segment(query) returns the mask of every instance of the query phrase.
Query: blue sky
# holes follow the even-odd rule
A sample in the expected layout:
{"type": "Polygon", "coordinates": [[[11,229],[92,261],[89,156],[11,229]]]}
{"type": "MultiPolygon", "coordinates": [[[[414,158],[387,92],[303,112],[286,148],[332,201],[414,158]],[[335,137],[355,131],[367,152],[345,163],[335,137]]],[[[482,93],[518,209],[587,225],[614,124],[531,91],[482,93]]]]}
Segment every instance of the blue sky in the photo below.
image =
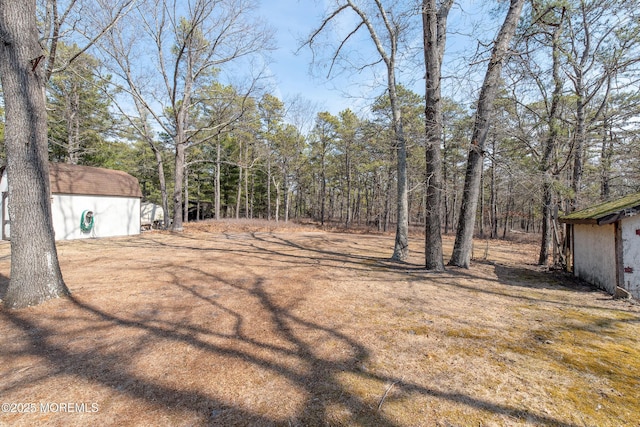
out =
{"type": "MultiPolygon", "coordinates": [[[[367,69],[356,75],[337,74],[329,81],[326,77],[326,72],[316,67],[312,77],[310,70],[312,55],[310,50],[306,45],[296,53],[301,43],[320,23],[324,12],[325,4],[332,5],[332,0],[262,0],[259,12],[268,23],[276,29],[276,42],[278,49],[271,54],[273,60],[269,68],[274,77],[274,94],[285,101],[294,96],[299,95],[317,104],[318,110],[326,110],[335,114],[349,107],[358,113],[363,112],[373,99],[385,90],[386,81],[383,74],[375,76],[373,70],[367,69]]],[[[464,68],[469,62],[465,59],[455,61],[462,56],[470,56],[475,49],[476,43],[470,33],[474,31],[490,38],[495,34],[495,21],[490,23],[489,14],[482,8],[486,3],[475,0],[460,0],[450,13],[446,63],[464,68]],[[475,26],[480,21],[489,26],[483,31],[478,30],[475,26]]],[[[351,50],[350,54],[367,58],[379,58],[365,29],[361,28],[359,40],[351,40],[347,48],[351,50]]],[[[410,79],[414,91],[422,93],[422,68],[413,66],[405,75],[398,74],[399,81],[407,84],[410,79]]],[[[445,91],[447,86],[454,90],[460,90],[463,85],[458,81],[452,80],[448,83],[444,81],[445,91]]],[[[345,20],[342,23],[347,32],[354,27],[349,23],[349,14],[343,14],[345,20]]],[[[422,39],[416,39],[413,44],[420,49],[422,39]]],[[[443,75],[448,72],[452,74],[453,70],[444,70],[443,75]]],[[[418,50],[414,55],[423,55],[418,50]]]]}
{"type": "MultiPolygon", "coordinates": [[[[335,85],[341,86],[341,81],[329,81],[323,76],[312,76],[311,69],[312,54],[309,48],[305,46],[299,49],[302,42],[320,22],[324,11],[322,2],[311,0],[270,0],[262,2],[260,9],[261,16],[276,29],[276,44],[278,49],[271,53],[273,62],[269,66],[270,70],[274,77],[275,95],[285,100],[295,96],[299,95],[315,103],[319,110],[327,110],[334,114],[349,107],[353,100],[345,99],[335,85]]],[[[316,70],[315,74],[321,74],[316,70]]]]}

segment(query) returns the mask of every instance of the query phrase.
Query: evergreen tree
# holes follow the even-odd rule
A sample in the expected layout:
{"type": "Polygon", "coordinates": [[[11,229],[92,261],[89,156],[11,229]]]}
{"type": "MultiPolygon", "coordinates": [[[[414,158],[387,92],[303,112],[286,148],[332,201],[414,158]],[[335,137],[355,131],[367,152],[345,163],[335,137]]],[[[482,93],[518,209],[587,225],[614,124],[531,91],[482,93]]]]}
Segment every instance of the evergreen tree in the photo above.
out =
{"type": "Polygon", "coordinates": [[[113,135],[114,120],[109,110],[110,100],[107,94],[107,82],[96,77],[99,64],[97,59],[86,53],[80,54],[77,45],[69,46],[59,42],[57,59],[62,63],[67,63],[72,56],[76,58],[70,65],[52,76],[47,91],[49,131],[49,151],[52,160],[76,164],[82,164],[98,166],[107,166],[101,163],[105,156],[100,151],[108,147],[107,139],[113,135]]]}

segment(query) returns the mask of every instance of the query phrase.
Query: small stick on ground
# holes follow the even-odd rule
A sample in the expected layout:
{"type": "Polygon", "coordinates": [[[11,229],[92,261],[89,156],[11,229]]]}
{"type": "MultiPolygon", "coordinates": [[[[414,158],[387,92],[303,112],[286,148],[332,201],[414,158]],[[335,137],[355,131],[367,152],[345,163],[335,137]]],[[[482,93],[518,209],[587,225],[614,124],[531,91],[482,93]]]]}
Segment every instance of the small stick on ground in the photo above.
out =
{"type": "Polygon", "coordinates": [[[385,392],[380,400],[378,405],[377,410],[380,411],[385,399],[395,384],[396,384],[400,381],[396,381],[396,382],[391,383],[387,388],[385,392]]]}

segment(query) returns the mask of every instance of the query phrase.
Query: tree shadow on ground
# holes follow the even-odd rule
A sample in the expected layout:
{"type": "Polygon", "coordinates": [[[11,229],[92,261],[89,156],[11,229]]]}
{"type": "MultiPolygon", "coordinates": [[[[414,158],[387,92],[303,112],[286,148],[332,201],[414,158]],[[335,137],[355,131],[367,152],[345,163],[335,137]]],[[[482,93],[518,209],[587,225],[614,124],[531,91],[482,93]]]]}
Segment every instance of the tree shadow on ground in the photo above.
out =
{"type": "MultiPolygon", "coordinates": [[[[173,288],[192,301],[203,304],[218,317],[207,328],[188,319],[165,319],[151,311],[147,314],[137,306],[108,311],[88,301],[71,296],[68,303],[76,314],[64,322],[51,315],[49,319],[34,319],[28,310],[17,311],[1,310],[0,315],[18,329],[26,343],[21,348],[6,356],[36,357],[48,364],[50,376],[67,375],[111,389],[116,394],[162,407],[165,411],[189,415],[202,425],[370,425],[394,427],[398,424],[384,413],[385,386],[393,387],[404,395],[419,395],[449,401],[474,409],[524,420],[536,424],[568,425],[550,416],[520,408],[499,404],[455,391],[447,391],[401,378],[373,372],[362,367],[374,349],[334,328],[298,315],[293,308],[277,300],[263,278],[246,273],[242,280],[230,280],[199,268],[166,264],[158,267],[173,275],[173,288]],[[218,398],[207,389],[173,386],[132,369],[137,359],[157,345],[168,345],[173,352],[192,348],[214,358],[222,358],[232,363],[247,364],[285,380],[305,396],[303,404],[290,419],[284,420],[252,411],[241,404],[218,398]],[[380,386],[376,399],[364,399],[361,393],[354,392],[339,379],[345,375],[380,386]],[[118,330],[134,332],[126,353],[111,347],[109,340],[101,341],[106,334],[118,330]],[[76,334],[93,340],[91,347],[79,348],[67,345],[61,337],[79,324],[84,329],[76,334]],[[255,303],[251,306],[237,306],[211,293],[210,289],[224,288],[255,303]],[[260,313],[273,336],[258,337],[251,330],[251,320],[256,312],[260,313]],[[319,352],[319,343],[331,340],[336,344],[335,354],[345,354],[341,358],[319,352]],[[188,269],[199,278],[198,285],[181,282],[181,269],[188,269]],[[285,360],[292,360],[309,368],[304,370],[292,368],[285,360]],[[336,418],[331,408],[342,407],[341,418],[336,418]],[[232,326],[228,331],[219,326],[225,318],[232,326]]],[[[283,240],[283,245],[351,263],[365,263],[372,258],[306,247],[283,240]]],[[[32,379],[25,378],[0,386],[0,394],[28,386],[32,379]]]]}
{"type": "MultiPolygon", "coordinates": [[[[536,265],[520,266],[504,265],[497,263],[486,263],[494,266],[494,271],[498,282],[511,288],[518,288],[536,290],[556,290],[572,292],[577,294],[592,293],[599,294],[598,300],[609,301],[615,299],[614,296],[599,288],[575,276],[569,272],[556,270],[550,270],[536,265]]],[[[546,300],[545,301],[570,307],[581,308],[590,308],[602,310],[606,310],[606,308],[595,306],[586,306],[577,304],[570,299],[563,301],[546,300]]],[[[634,299],[628,299],[629,305],[637,305],[638,301],[634,299]]],[[[624,310],[623,308],[617,307],[618,310],[624,310]]],[[[536,300],[539,298],[532,298],[531,299],[536,300]]]]}
{"type": "Polygon", "coordinates": [[[265,234],[251,233],[252,238],[263,245],[255,244],[251,246],[256,250],[270,256],[274,255],[314,261],[319,261],[324,263],[333,262],[337,262],[341,264],[340,268],[346,268],[350,269],[355,268],[363,269],[380,268],[386,270],[392,270],[414,272],[426,272],[424,266],[401,261],[394,260],[389,257],[378,257],[370,255],[355,254],[342,250],[327,248],[320,246],[330,240],[323,236],[319,236],[315,246],[301,244],[290,239],[274,233],[265,234]],[[271,248],[264,247],[265,245],[282,247],[288,251],[281,251],[271,248]],[[288,250],[296,250],[292,253],[288,250]]]}
{"type": "Polygon", "coordinates": [[[506,265],[497,263],[483,261],[482,263],[493,266],[495,274],[500,281],[511,286],[517,286],[532,289],[549,289],[554,290],[563,289],[582,293],[585,292],[595,292],[599,291],[596,287],[575,277],[569,273],[555,270],[550,270],[545,267],[535,265],[521,266],[506,265]]]}
{"type": "MultiPolygon", "coordinates": [[[[300,251],[295,253],[266,249],[257,245],[251,245],[256,252],[267,251],[270,257],[274,255],[292,257],[299,259],[302,253],[305,259],[319,259],[323,261],[335,260],[343,262],[346,268],[360,268],[369,269],[373,267],[387,271],[395,271],[401,273],[405,273],[414,280],[421,281],[432,277],[449,275],[477,280],[478,276],[474,271],[473,267],[469,269],[447,266],[444,271],[438,272],[426,270],[424,265],[397,261],[390,258],[376,257],[369,255],[357,255],[343,251],[314,247],[302,244],[273,233],[261,234],[252,233],[252,237],[258,242],[274,244],[286,248],[292,248],[300,251]]],[[[545,269],[534,265],[526,266],[509,265],[485,260],[473,260],[474,264],[492,266],[495,274],[495,279],[482,277],[483,280],[491,280],[509,287],[518,287],[526,289],[566,290],[581,293],[601,292],[604,299],[609,299],[608,295],[594,286],[576,277],[569,273],[545,269]]],[[[507,294],[484,289],[480,291],[499,295],[510,296],[507,294]]],[[[535,300],[539,299],[521,295],[517,298],[535,300]]],[[[465,286],[457,284],[454,286],[465,286]]]]}

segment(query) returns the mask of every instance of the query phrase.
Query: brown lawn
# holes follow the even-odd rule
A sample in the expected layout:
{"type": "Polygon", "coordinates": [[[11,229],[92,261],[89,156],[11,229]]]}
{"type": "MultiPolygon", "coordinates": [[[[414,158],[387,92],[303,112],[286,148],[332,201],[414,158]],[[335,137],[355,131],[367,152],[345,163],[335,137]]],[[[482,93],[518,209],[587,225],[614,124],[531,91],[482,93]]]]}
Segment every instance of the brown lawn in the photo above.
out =
{"type": "MultiPolygon", "coordinates": [[[[231,425],[334,426],[510,426],[515,425],[638,426],[640,418],[640,306],[630,301],[614,300],[561,274],[545,272],[530,264],[535,258],[535,246],[504,242],[476,242],[476,260],[470,270],[450,268],[443,274],[422,270],[421,237],[412,239],[412,258],[406,265],[389,262],[394,236],[321,232],[310,228],[270,228],[253,224],[228,222],[191,224],[182,235],[151,231],[138,237],[60,242],[59,251],[63,273],[73,297],[18,311],[0,310],[0,403],[0,425],[126,425],[157,426],[231,425]]],[[[0,273],[5,288],[10,268],[9,244],[0,243],[0,273]]]]}

